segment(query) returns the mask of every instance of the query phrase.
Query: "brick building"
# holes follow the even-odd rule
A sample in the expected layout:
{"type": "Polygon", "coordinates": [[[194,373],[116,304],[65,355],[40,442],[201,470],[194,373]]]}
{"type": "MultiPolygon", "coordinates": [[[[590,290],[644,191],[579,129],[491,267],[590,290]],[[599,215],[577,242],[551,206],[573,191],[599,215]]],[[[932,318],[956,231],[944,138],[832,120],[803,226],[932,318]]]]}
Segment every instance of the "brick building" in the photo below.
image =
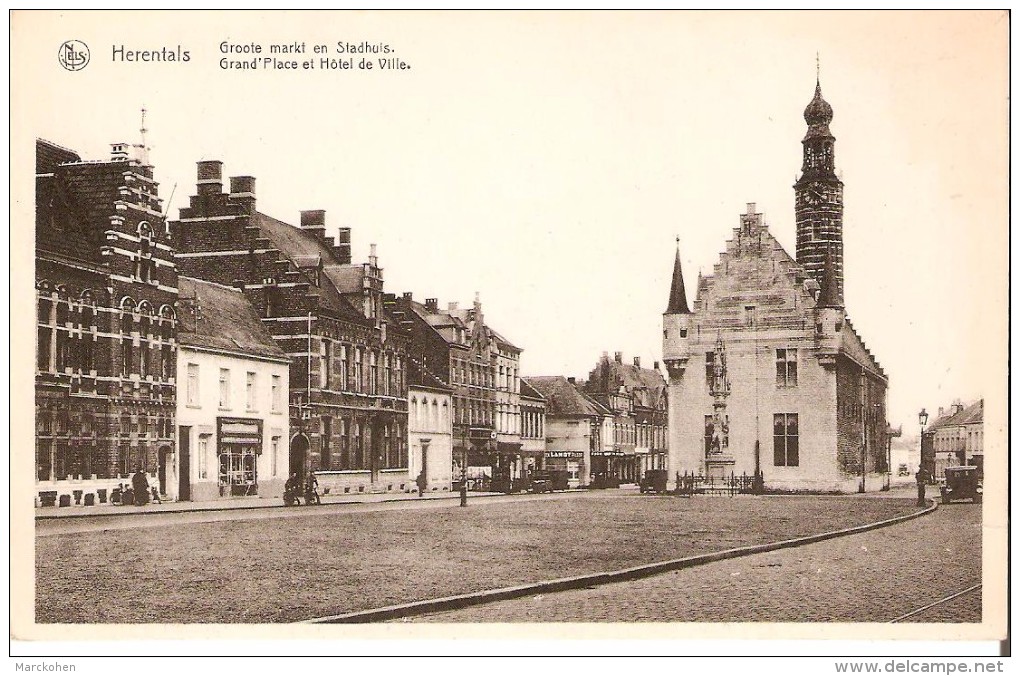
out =
{"type": "Polygon", "coordinates": [[[174,454],[177,272],[173,258],[174,244],[165,225],[153,171],[144,157],[132,159],[125,143],[114,144],[110,160],[84,161],[77,153],[44,140],[36,140],[36,296],[37,310],[36,389],[36,482],[45,503],[68,494],[77,504],[105,499],[112,487],[140,467],[150,474],[150,481],[165,491],[164,473],[174,454]]]}
{"type": "Polygon", "coordinates": [[[440,309],[437,299],[430,298],[423,304],[414,301],[411,293],[405,293],[400,297],[387,297],[394,315],[411,334],[411,355],[430,372],[452,388],[453,414],[453,461],[456,466],[455,481],[464,471],[472,489],[508,491],[517,482],[522,480],[525,466],[521,435],[520,350],[485,323],[481,302],[477,294],[472,307],[461,309],[457,303],[449,303],[445,310],[440,309]]]}
{"type": "Polygon", "coordinates": [[[688,306],[679,252],[676,257],[668,307],[664,317],[664,355],[669,377],[669,469],[672,482],[677,472],[720,477],[761,472],[766,487],[793,490],[853,491],[878,488],[884,483],[887,460],[885,433],[887,377],[847,317],[842,298],[842,184],[834,172],[834,139],[828,127],[833,115],[818,86],[804,114],[809,129],[803,141],[803,173],[794,186],[798,253],[794,260],[771,234],[763,217],[750,203],[710,276],[699,278],[693,310],[688,306]]]}
{"type": "Polygon", "coordinates": [[[593,456],[593,474],[609,476],[616,482],[638,482],[646,470],[667,468],[667,422],[666,381],[658,369],[658,361],[652,369],[642,368],[639,357],[634,357],[633,364],[624,364],[621,352],[616,352],[612,361],[604,351],[601,359],[592,370],[583,388],[584,392],[611,412],[613,419],[612,450],[623,455],[593,456]]]}
{"type": "Polygon", "coordinates": [[[178,242],[177,262],[183,274],[242,289],[274,339],[290,359],[290,470],[302,476],[310,469],[318,473],[320,488],[334,492],[409,491],[407,446],[407,365],[409,338],[383,305],[383,274],[373,245],[367,264],[351,263],[350,228],[340,228],[338,241],[326,236],[325,213],[319,210],[301,211],[299,227],[265,215],[256,209],[255,179],[248,176],[230,177],[229,193],[223,190],[221,161],[199,161],[197,191],[171,228],[178,242]]]}

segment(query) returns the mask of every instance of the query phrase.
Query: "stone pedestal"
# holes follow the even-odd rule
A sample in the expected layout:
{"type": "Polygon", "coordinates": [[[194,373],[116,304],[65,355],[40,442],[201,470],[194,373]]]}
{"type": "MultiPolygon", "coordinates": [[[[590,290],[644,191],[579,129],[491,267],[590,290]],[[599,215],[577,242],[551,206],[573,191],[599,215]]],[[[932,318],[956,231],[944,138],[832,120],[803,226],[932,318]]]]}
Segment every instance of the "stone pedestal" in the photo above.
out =
{"type": "Polygon", "coordinates": [[[706,459],[706,479],[715,483],[719,483],[725,479],[729,479],[733,470],[735,464],[735,460],[730,454],[711,454],[706,459]]]}

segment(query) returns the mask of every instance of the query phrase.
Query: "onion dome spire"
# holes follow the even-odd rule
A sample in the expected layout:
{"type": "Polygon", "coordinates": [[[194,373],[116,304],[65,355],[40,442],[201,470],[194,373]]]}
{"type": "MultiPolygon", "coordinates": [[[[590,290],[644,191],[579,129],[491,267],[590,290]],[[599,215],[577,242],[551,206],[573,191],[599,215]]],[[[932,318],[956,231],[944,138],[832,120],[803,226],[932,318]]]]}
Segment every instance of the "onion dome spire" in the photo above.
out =
{"type": "Polygon", "coordinates": [[[669,300],[666,314],[691,314],[687,301],[681,266],[681,261],[679,247],[679,237],[677,237],[677,248],[671,287],[669,300]]]}
{"type": "Polygon", "coordinates": [[[833,118],[833,109],[823,98],[820,85],[820,67],[816,57],[816,88],[812,99],[804,110],[804,118],[809,127],[806,138],[825,136],[832,137],[828,127],[833,118]]]}

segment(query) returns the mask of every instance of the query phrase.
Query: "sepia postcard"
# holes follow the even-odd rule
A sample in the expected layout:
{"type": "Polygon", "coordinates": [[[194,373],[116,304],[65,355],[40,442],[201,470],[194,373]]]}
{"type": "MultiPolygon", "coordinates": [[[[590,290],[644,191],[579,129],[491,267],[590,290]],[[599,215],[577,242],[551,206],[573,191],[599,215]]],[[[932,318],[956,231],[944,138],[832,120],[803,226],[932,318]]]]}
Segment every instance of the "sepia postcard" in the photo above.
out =
{"type": "MultiPolygon", "coordinates": [[[[1008,11],[188,11],[12,11],[11,58],[11,635],[25,655],[62,641],[144,640],[329,639],[335,655],[367,649],[359,640],[642,639],[656,646],[720,639],[701,654],[738,654],[731,641],[827,640],[834,654],[897,654],[897,646],[1006,641],[1008,571],[1008,11]]],[[[880,671],[928,671],[929,664],[874,661],[880,671]]]]}

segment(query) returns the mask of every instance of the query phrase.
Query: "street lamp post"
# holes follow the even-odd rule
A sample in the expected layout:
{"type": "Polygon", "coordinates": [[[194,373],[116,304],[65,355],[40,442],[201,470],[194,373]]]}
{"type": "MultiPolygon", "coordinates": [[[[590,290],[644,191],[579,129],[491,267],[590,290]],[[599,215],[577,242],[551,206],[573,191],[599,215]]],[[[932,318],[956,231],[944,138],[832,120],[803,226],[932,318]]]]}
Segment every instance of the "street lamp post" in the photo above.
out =
{"type": "Polygon", "coordinates": [[[462,429],[462,450],[461,465],[460,500],[460,507],[467,507],[467,489],[466,485],[467,475],[467,464],[468,458],[467,445],[468,427],[465,425],[462,429]]]}
{"type": "Polygon", "coordinates": [[[873,405],[875,410],[874,422],[876,429],[882,430],[882,434],[886,434],[886,438],[879,437],[880,444],[877,449],[879,453],[885,446],[886,455],[885,480],[881,491],[889,491],[891,483],[891,448],[887,440],[889,433],[889,426],[887,421],[882,420],[883,426],[879,428],[878,424],[882,418],[881,413],[881,405],[877,403],[873,405]]]}
{"type": "MultiPolygon", "coordinates": [[[[928,418],[928,414],[924,408],[918,413],[918,419],[920,427],[920,448],[919,469],[925,469],[927,475],[927,470],[924,465],[923,437],[925,428],[928,418]]],[[[932,470],[932,476],[925,478],[934,479],[934,470],[932,470]]]]}
{"type": "Polygon", "coordinates": [[[924,428],[927,422],[928,415],[924,408],[918,413],[918,419],[921,431],[920,438],[920,451],[919,468],[916,476],[917,488],[917,507],[923,507],[926,505],[925,496],[925,483],[927,479],[927,473],[924,466],[923,443],[924,428]]]}

